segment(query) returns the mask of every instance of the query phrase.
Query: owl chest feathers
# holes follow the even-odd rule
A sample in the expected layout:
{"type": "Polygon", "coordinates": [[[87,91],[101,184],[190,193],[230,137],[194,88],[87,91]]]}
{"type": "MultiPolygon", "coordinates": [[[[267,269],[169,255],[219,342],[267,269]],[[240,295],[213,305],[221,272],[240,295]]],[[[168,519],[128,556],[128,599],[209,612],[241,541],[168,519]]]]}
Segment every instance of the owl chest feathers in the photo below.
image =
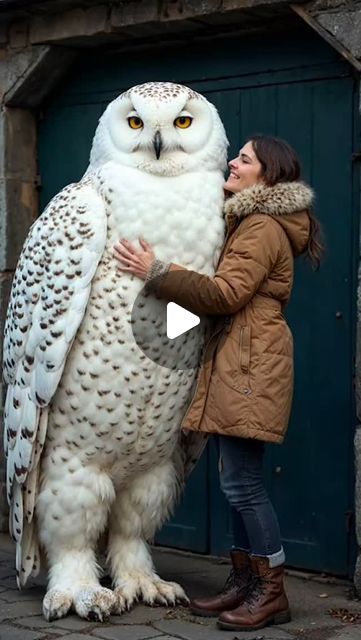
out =
{"type": "Polygon", "coordinates": [[[222,244],[224,224],[222,215],[223,189],[223,175],[219,172],[202,172],[182,175],[170,178],[151,175],[129,167],[118,167],[110,162],[97,175],[98,187],[105,204],[108,232],[104,257],[107,258],[115,242],[124,237],[137,244],[139,236],[143,236],[154,248],[157,258],[168,261],[178,261],[190,268],[196,268],[205,273],[213,273],[214,255],[222,244]]]}
{"type": "MultiPolygon", "coordinates": [[[[203,174],[167,179],[148,175],[132,169],[124,169],[123,174],[109,165],[106,170],[99,173],[97,187],[103,198],[107,219],[107,235],[106,246],[94,277],[85,315],[68,358],[59,390],[54,400],[50,428],[55,441],[66,439],[68,443],[81,437],[83,454],[105,464],[124,455],[128,463],[151,461],[154,457],[171,455],[182,416],[188,403],[196,371],[181,372],[168,370],[149,360],[136,345],[130,320],[134,301],[145,284],[140,279],[117,272],[112,247],[122,236],[135,243],[141,235],[153,246],[157,258],[179,263],[207,274],[213,274],[216,258],[223,241],[223,221],[221,213],[223,177],[216,181],[214,175],[203,174]]],[[[195,349],[191,343],[188,348],[195,349]]]]}

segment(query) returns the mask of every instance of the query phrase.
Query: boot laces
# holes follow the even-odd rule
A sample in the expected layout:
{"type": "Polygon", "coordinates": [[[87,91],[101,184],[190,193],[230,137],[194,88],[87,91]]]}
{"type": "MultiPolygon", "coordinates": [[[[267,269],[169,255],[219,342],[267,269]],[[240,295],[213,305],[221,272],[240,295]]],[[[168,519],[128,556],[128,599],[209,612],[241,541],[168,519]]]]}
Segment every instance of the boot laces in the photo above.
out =
{"type": "Polygon", "coordinates": [[[259,576],[254,576],[252,581],[247,595],[245,601],[248,605],[252,605],[256,603],[260,596],[264,595],[266,585],[264,580],[259,576]]]}
{"type": "Polygon", "coordinates": [[[239,569],[232,568],[232,569],[225,583],[222,591],[225,592],[229,591],[235,587],[243,588],[248,581],[248,575],[247,571],[239,569]]]}

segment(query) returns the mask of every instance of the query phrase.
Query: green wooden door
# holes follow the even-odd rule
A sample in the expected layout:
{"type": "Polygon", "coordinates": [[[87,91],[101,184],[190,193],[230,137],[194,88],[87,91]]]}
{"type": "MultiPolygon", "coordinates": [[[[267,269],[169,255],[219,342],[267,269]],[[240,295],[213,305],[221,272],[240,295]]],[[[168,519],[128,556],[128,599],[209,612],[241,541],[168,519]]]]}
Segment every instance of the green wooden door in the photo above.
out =
{"type": "MultiPolygon", "coordinates": [[[[231,142],[230,158],[236,154],[242,141],[255,132],[274,133],[288,139],[300,154],[304,167],[304,176],[315,188],[317,196],[316,212],[324,226],[327,245],[326,259],[320,272],[316,274],[301,260],[297,263],[294,292],[287,314],[295,336],[296,386],[290,431],[284,446],[269,446],[265,470],[268,487],[280,518],[288,564],[309,569],[346,573],[349,565],[349,543],[345,517],[352,506],[352,442],[355,419],[352,387],[355,319],[355,288],[358,227],[352,160],[356,127],[354,103],[355,83],[347,64],[341,61],[336,53],[311,32],[304,30],[289,35],[217,40],[169,50],[123,55],[115,51],[87,55],[81,60],[43,108],[39,121],[39,155],[43,205],[66,183],[79,179],[87,165],[91,140],[99,117],[108,102],[129,86],[149,80],[171,80],[185,83],[204,93],[218,107],[231,142]]],[[[218,486],[217,458],[215,444],[211,443],[189,482],[185,496],[172,521],[164,527],[158,538],[160,543],[201,552],[224,553],[231,543],[228,510],[218,486]]]]}
{"type": "MultiPolygon", "coordinates": [[[[352,162],[353,138],[353,80],[348,77],[331,77],[268,85],[241,89],[216,95],[221,112],[227,107],[230,130],[232,118],[237,121],[243,140],[257,131],[277,134],[289,140],[302,156],[305,179],[313,185],[317,196],[316,211],[322,221],[326,237],[327,251],[322,269],[316,274],[301,260],[297,262],[294,292],[286,314],[295,336],[296,385],[290,429],[284,446],[269,446],[266,463],[267,485],[279,516],[288,562],[292,565],[342,573],[348,567],[348,552],[347,515],[352,506],[349,481],[352,473],[351,447],[354,418],[352,377],[354,340],[354,282],[355,270],[353,247],[358,232],[353,211],[353,179],[352,162]]],[[[229,542],[229,518],[214,523],[212,549],[221,553],[229,542]]],[[[224,512],[223,502],[216,485],[214,500],[224,512]]]]}

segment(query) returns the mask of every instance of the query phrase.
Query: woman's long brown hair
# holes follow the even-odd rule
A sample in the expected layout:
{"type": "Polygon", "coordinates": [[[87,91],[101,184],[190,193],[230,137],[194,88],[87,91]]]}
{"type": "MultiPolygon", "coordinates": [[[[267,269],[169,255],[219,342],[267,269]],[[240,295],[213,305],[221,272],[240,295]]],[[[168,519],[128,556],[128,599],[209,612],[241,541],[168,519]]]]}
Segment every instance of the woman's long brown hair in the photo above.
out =
{"type": "MultiPolygon", "coordinates": [[[[264,180],[267,185],[272,186],[279,182],[287,182],[296,181],[300,178],[301,172],[301,166],[300,161],[296,152],[286,141],[272,136],[260,135],[256,135],[249,138],[255,153],[262,167],[262,175],[264,180]]],[[[311,209],[308,212],[310,223],[310,232],[306,254],[315,269],[319,269],[324,249],[321,226],[318,220],[311,209]]]]}

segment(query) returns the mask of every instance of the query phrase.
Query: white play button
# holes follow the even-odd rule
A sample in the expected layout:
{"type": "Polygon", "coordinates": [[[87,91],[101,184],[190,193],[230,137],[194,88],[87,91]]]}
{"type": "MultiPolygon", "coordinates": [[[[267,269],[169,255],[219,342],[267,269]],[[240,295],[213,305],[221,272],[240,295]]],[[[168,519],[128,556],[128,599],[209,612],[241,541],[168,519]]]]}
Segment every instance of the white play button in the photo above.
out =
{"type": "Polygon", "coordinates": [[[166,324],[167,328],[167,337],[170,339],[174,339],[200,324],[200,318],[186,309],[175,303],[171,302],[167,304],[167,320],[166,324]]]}
{"type": "Polygon", "coordinates": [[[209,326],[209,320],[202,316],[197,316],[176,303],[161,299],[151,293],[144,287],[139,292],[133,304],[131,316],[131,328],[136,344],[146,357],[156,364],[174,371],[183,370],[193,370],[199,367],[200,355],[206,331],[209,326]]]}

